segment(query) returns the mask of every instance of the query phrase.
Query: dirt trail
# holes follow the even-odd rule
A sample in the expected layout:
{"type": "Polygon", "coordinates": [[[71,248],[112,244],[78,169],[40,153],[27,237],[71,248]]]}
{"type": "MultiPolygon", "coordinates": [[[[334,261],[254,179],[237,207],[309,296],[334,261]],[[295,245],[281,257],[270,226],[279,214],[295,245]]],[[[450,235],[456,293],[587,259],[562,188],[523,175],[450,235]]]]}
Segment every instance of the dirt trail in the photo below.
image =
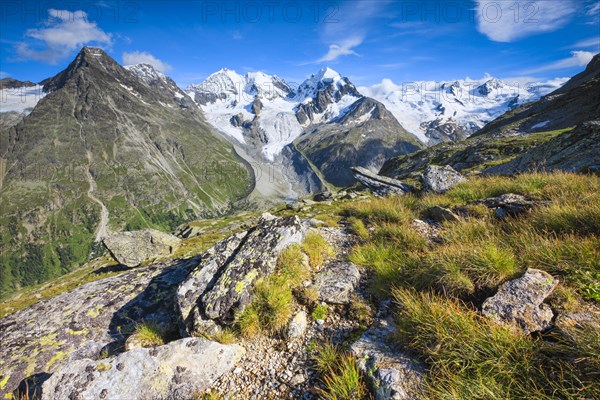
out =
{"type": "Polygon", "coordinates": [[[89,150],[87,153],[88,163],[86,171],[86,177],[89,184],[89,188],[87,192],[87,196],[93,201],[100,205],[101,209],[101,217],[100,222],[96,230],[96,234],[95,241],[99,242],[108,235],[108,227],[109,213],[107,208],[101,200],[94,196],[93,192],[96,191],[96,183],[90,171],[89,167],[91,163],[92,156],[89,150]]]}

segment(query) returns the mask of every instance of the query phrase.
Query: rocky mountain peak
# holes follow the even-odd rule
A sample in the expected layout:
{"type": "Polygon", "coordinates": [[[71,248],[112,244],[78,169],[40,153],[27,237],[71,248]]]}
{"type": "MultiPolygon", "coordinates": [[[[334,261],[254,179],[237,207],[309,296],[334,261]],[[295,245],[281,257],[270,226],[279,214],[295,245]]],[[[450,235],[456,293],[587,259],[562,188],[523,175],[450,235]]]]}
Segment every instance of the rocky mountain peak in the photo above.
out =
{"type": "Polygon", "coordinates": [[[68,66],[65,70],[53,77],[40,82],[43,86],[43,91],[47,93],[53,92],[63,87],[68,80],[77,74],[80,70],[94,70],[115,77],[122,75],[124,69],[114,60],[100,48],[90,47],[85,46],[68,66]]]}
{"type": "Polygon", "coordinates": [[[126,69],[133,73],[148,84],[157,80],[162,80],[166,79],[166,76],[149,64],[141,63],[135,65],[125,66],[126,69]]]}
{"type": "Polygon", "coordinates": [[[476,89],[478,93],[484,96],[486,96],[493,92],[494,90],[498,90],[501,89],[506,86],[502,81],[496,78],[491,78],[481,85],[476,89]]]}

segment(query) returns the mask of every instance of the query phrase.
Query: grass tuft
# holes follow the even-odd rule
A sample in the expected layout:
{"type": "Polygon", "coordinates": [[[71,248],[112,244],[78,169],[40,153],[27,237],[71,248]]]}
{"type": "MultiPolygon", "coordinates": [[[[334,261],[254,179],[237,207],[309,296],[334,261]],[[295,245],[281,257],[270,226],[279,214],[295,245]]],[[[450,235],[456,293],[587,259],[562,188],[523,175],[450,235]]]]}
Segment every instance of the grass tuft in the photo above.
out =
{"type": "Polygon", "coordinates": [[[144,322],[136,325],[133,335],[135,335],[143,347],[150,347],[163,345],[165,344],[164,333],[160,327],[156,324],[152,322],[144,322]]]}
{"type": "Polygon", "coordinates": [[[323,389],[319,389],[320,398],[331,400],[357,400],[367,398],[368,393],[361,373],[358,367],[354,356],[340,350],[335,346],[329,343],[325,343],[317,351],[313,358],[317,372],[321,375],[322,384],[326,387],[323,389]]]}
{"type": "Polygon", "coordinates": [[[335,255],[335,251],[331,245],[318,233],[311,233],[307,234],[303,243],[302,244],[302,248],[309,258],[309,265],[314,268],[321,266],[326,261],[335,255]]]}
{"type": "Polygon", "coordinates": [[[321,304],[316,306],[313,310],[311,314],[314,320],[325,320],[327,316],[328,312],[328,308],[326,304],[321,304]]]}

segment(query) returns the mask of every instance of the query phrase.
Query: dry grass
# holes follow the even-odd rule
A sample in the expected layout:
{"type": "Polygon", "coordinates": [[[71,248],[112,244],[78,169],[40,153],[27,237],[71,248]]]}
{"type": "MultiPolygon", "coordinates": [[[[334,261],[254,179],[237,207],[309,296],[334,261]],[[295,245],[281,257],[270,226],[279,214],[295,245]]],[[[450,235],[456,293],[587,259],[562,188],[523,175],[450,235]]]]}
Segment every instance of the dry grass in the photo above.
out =
{"type": "Polygon", "coordinates": [[[310,266],[314,268],[321,266],[326,261],[335,255],[335,251],[331,245],[318,233],[308,233],[302,245],[302,250],[308,255],[310,266]]]}

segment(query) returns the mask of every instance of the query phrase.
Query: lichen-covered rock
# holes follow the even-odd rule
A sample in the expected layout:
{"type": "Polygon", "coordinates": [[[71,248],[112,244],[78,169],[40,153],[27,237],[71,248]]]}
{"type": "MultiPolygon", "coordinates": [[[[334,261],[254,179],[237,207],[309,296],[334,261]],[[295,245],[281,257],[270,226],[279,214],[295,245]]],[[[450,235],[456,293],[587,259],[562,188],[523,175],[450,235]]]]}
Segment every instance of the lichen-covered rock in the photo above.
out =
{"type": "Polygon", "coordinates": [[[180,246],[181,240],[175,236],[149,228],[138,231],[123,232],[113,233],[103,239],[103,243],[115,260],[124,265],[131,267],[135,267],[146,261],[152,260],[161,257],[170,255],[180,246]]]}
{"type": "Polygon", "coordinates": [[[449,190],[461,182],[466,181],[466,178],[451,167],[447,165],[442,167],[442,166],[429,165],[424,172],[422,176],[422,179],[424,190],[428,191],[432,191],[436,193],[443,193],[449,190]]]}
{"type": "Polygon", "coordinates": [[[200,256],[201,260],[197,268],[178,286],[176,304],[178,313],[181,317],[180,329],[182,336],[197,333],[205,333],[216,330],[216,325],[208,321],[202,324],[202,317],[198,311],[197,306],[197,302],[199,297],[212,287],[219,271],[232,256],[248,233],[246,230],[235,234],[217,243],[210,249],[200,256]],[[194,321],[197,321],[196,325],[194,328],[194,321]]]}
{"type": "Polygon", "coordinates": [[[314,285],[319,294],[319,300],[332,304],[347,304],[350,300],[350,296],[354,291],[360,279],[360,272],[356,266],[350,262],[343,262],[335,261],[326,265],[324,269],[315,276],[314,285]]]}
{"type": "Polygon", "coordinates": [[[239,345],[226,345],[200,338],[185,338],[159,347],[135,349],[121,354],[114,358],[95,361],[90,359],[75,361],[67,364],[55,372],[43,385],[42,400],[69,399],[89,400],[108,399],[123,399],[132,400],[172,398],[179,399],[190,399],[194,396],[207,390],[215,380],[232,369],[246,351],[239,345]]]}
{"type": "Polygon", "coordinates": [[[52,373],[60,366],[73,360],[98,357],[105,349],[109,352],[122,348],[129,332],[133,331],[135,324],[144,321],[150,321],[159,325],[176,327],[177,319],[173,312],[175,292],[179,284],[198,263],[200,258],[196,257],[188,260],[159,263],[133,270],[127,270],[119,275],[88,283],[74,290],[36,304],[0,319],[0,383],[0,398],[13,391],[23,379],[39,373],[52,373]]]}
{"type": "Polygon", "coordinates": [[[274,270],[279,252],[291,244],[303,241],[305,229],[298,217],[276,218],[270,214],[264,214],[254,228],[217,243],[214,248],[202,256],[202,260],[197,269],[181,284],[177,294],[177,301],[181,318],[185,323],[185,330],[190,334],[199,329],[196,325],[204,325],[211,320],[223,324],[231,323],[236,312],[240,311],[251,302],[254,283],[258,278],[270,275],[274,270]]]}
{"type": "Polygon", "coordinates": [[[307,317],[306,312],[303,310],[297,313],[292,319],[289,324],[287,336],[290,339],[298,338],[303,337],[307,328],[307,317]]]}
{"type": "Polygon", "coordinates": [[[385,196],[394,194],[399,195],[404,195],[414,191],[413,187],[398,180],[384,176],[378,175],[362,167],[353,167],[351,170],[355,179],[367,187],[374,193],[381,196],[385,196]]]}
{"type": "Polygon", "coordinates": [[[527,334],[548,329],[552,326],[551,322],[554,315],[549,305],[543,303],[560,282],[544,271],[529,268],[522,277],[505,282],[495,295],[485,300],[482,306],[482,312],[497,322],[508,323],[527,334]]]}
{"type": "Polygon", "coordinates": [[[365,332],[360,339],[351,346],[352,352],[356,355],[359,368],[367,378],[376,400],[410,400],[419,398],[422,393],[422,384],[425,368],[420,362],[391,344],[390,336],[395,333],[395,328],[392,322],[386,319],[380,319],[375,322],[374,326],[365,332]]]}

